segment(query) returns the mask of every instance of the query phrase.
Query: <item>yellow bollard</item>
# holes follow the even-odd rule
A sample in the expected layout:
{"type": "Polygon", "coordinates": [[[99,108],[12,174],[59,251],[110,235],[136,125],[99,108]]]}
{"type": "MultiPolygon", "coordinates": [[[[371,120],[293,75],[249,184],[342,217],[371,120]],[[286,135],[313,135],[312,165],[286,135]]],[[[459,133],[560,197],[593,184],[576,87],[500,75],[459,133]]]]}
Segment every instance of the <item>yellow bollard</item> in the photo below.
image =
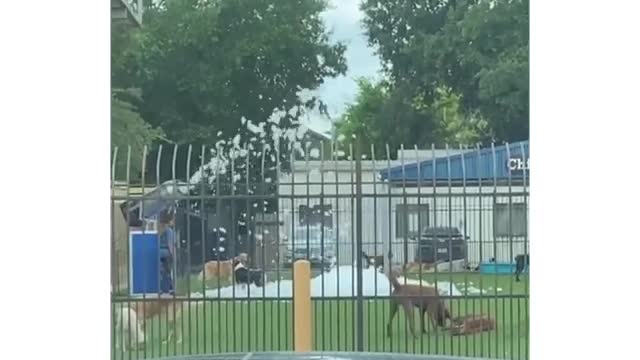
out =
{"type": "Polygon", "coordinates": [[[310,352],[312,347],[311,320],[311,306],[310,281],[311,269],[310,262],[306,260],[299,260],[294,263],[293,271],[294,289],[294,326],[294,350],[297,352],[310,352]]]}

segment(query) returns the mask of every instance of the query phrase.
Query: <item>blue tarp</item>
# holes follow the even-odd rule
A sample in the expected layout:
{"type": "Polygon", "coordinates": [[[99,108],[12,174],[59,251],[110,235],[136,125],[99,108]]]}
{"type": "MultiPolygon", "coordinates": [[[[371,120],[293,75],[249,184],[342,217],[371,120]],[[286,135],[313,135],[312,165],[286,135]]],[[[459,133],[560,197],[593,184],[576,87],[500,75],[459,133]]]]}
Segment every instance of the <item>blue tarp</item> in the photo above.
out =
{"type": "Polygon", "coordinates": [[[469,181],[480,180],[521,180],[529,177],[529,141],[527,140],[506,145],[477,149],[447,157],[443,157],[397,166],[380,172],[381,179],[393,182],[425,182],[425,186],[432,181],[449,181],[458,182],[464,180],[469,181]]]}

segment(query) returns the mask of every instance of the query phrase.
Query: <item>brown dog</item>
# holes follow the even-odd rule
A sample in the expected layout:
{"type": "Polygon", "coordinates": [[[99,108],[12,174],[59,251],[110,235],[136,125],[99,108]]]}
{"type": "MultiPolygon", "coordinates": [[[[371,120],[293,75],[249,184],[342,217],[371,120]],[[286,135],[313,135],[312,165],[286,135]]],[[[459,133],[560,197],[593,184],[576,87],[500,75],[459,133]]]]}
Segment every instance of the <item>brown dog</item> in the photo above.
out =
{"type": "MultiPolygon", "coordinates": [[[[128,308],[134,311],[135,320],[139,325],[143,325],[144,321],[152,319],[157,316],[161,316],[163,320],[166,315],[168,333],[167,338],[164,342],[170,341],[174,334],[174,327],[177,329],[176,343],[181,343],[182,339],[181,327],[172,326],[182,314],[185,306],[188,308],[197,304],[197,301],[186,301],[182,299],[175,299],[171,296],[161,295],[157,297],[151,296],[142,301],[138,301],[130,303],[128,308]]],[[[142,341],[144,341],[144,334],[142,334],[142,341]]]]}
{"type": "Polygon", "coordinates": [[[151,319],[160,314],[167,315],[173,318],[173,310],[174,304],[177,313],[182,307],[182,300],[176,299],[174,301],[173,297],[164,297],[164,295],[160,297],[152,297],[148,298],[143,301],[137,301],[131,304],[139,319],[142,320],[146,320],[151,319]]]}
{"type": "Polygon", "coordinates": [[[425,286],[410,284],[402,285],[397,279],[398,271],[394,269],[387,275],[393,287],[393,291],[391,295],[391,301],[390,316],[387,328],[387,336],[391,336],[392,321],[400,306],[402,306],[408,321],[411,334],[416,337],[413,312],[414,306],[420,310],[422,333],[426,333],[425,320],[425,313],[428,313],[431,322],[434,328],[438,326],[442,327],[446,327],[446,319],[451,319],[451,315],[434,287],[425,286]]]}
{"type": "Polygon", "coordinates": [[[216,278],[225,279],[231,281],[233,272],[233,263],[237,260],[246,265],[248,261],[248,255],[245,253],[240,253],[239,255],[232,259],[224,261],[219,261],[213,260],[205,263],[203,271],[200,272],[199,276],[200,280],[204,275],[204,280],[207,281],[216,278]]]}
{"type": "Polygon", "coordinates": [[[452,325],[450,330],[452,335],[467,335],[474,334],[480,332],[486,331],[490,331],[494,329],[496,325],[494,320],[487,315],[468,315],[463,317],[457,318],[451,320],[452,325]]]}

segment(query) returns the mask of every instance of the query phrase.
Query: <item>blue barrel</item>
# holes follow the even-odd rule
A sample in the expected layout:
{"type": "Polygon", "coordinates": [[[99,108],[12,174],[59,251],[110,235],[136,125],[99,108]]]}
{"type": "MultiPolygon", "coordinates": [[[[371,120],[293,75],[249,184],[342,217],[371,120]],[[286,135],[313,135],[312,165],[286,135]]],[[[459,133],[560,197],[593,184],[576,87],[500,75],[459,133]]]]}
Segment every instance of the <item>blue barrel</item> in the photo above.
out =
{"type": "Polygon", "coordinates": [[[135,295],[159,293],[159,285],[160,265],[158,260],[159,250],[158,234],[154,231],[148,231],[142,232],[133,230],[130,234],[130,242],[129,246],[130,254],[130,294],[135,295]]]}

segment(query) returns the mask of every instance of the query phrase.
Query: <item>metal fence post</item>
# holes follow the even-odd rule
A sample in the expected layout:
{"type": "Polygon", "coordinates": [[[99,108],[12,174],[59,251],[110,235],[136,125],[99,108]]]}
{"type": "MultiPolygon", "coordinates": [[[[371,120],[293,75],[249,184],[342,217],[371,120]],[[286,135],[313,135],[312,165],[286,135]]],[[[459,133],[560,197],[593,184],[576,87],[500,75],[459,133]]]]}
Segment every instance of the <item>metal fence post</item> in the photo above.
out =
{"type": "Polygon", "coordinates": [[[361,149],[360,138],[356,138],[355,143],[355,161],[356,201],[356,248],[357,270],[357,291],[356,314],[357,323],[356,324],[356,350],[360,352],[364,351],[363,337],[364,325],[363,292],[363,278],[362,273],[363,269],[362,242],[362,163],[362,153],[361,149]]]}

